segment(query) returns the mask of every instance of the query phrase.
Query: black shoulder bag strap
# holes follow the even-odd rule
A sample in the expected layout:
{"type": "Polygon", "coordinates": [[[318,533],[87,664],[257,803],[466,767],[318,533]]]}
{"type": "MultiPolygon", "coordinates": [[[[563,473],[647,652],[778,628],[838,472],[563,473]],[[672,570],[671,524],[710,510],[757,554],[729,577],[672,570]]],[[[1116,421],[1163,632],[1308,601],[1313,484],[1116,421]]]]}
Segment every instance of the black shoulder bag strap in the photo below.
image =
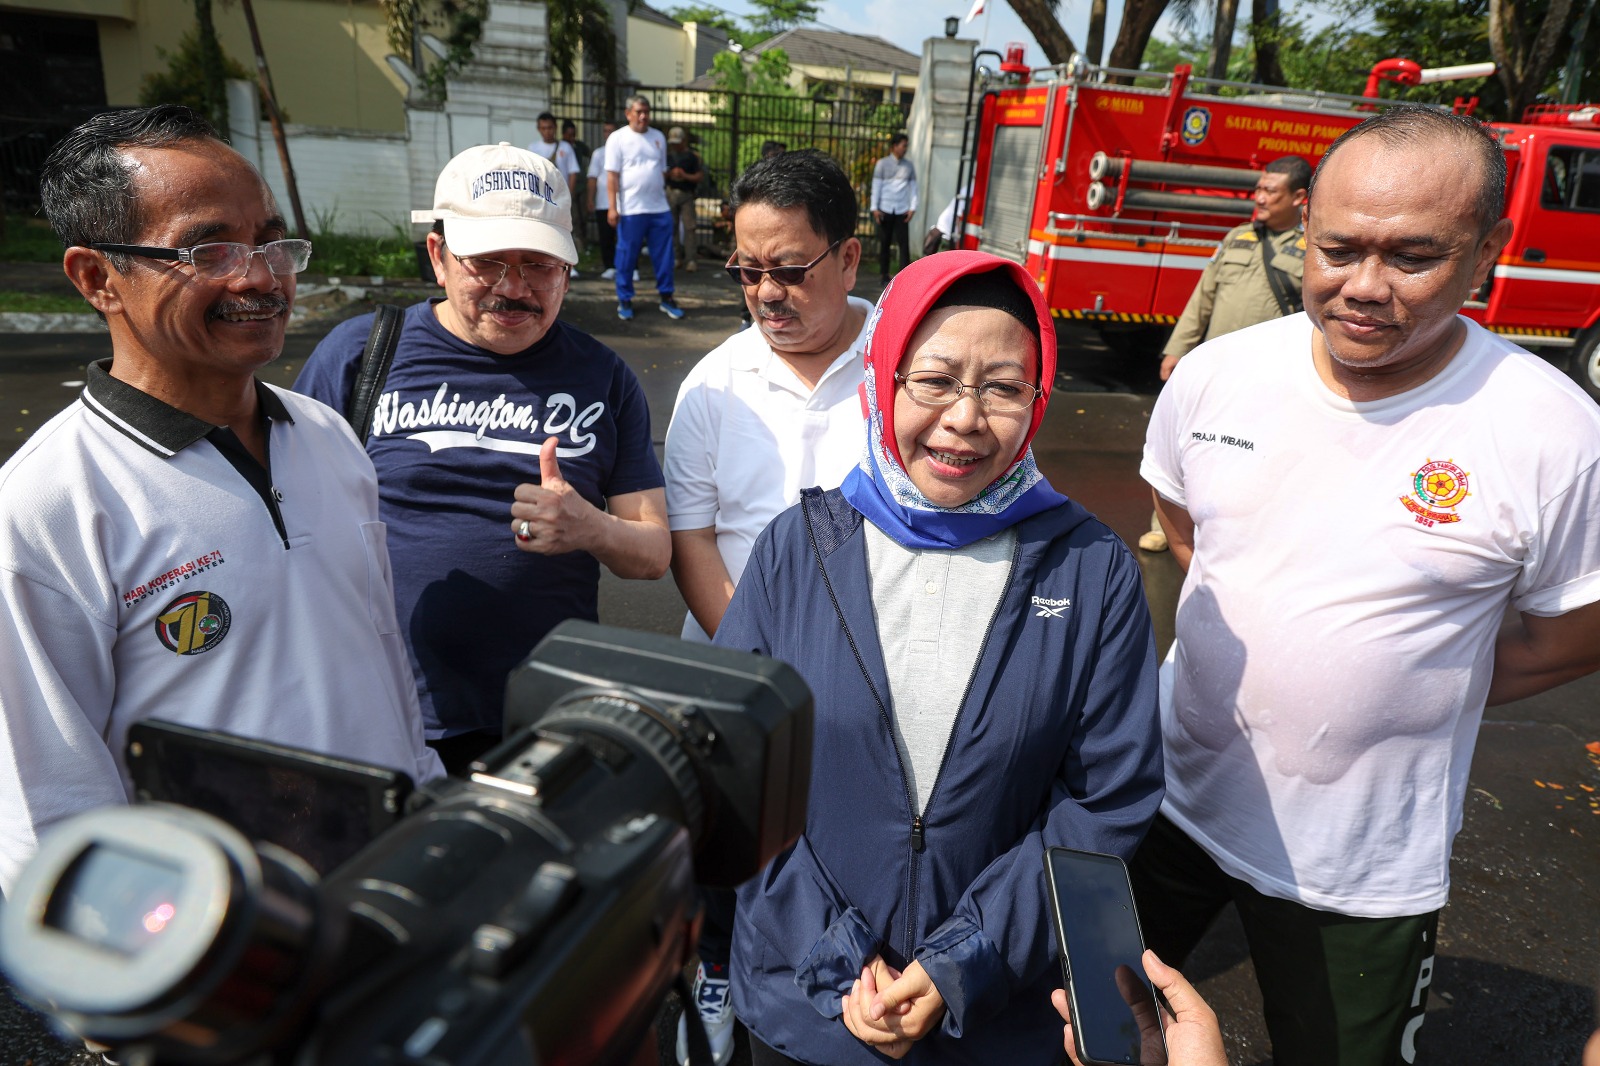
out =
{"type": "Polygon", "coordinates": [[[1302,309],[1299,295],[1291,292],[1287,275],[1273,265],[1272,261],[1276,253],[1265,225],[1257,223],[1255,229],[1261,248],[1264,268],[1268,282],[1281,315],[1285,316],[1296,313],[1302,309]]]}
{"type": "Polygon", "coordinates": [[[394,305],[380,304],[376,307],[371,331],[362,354],[357,376],[350,396],[346,417],[358,438],[364,445],[371,432],[374,409],[390,370],[402,327],[403,309],[394,305]]]}

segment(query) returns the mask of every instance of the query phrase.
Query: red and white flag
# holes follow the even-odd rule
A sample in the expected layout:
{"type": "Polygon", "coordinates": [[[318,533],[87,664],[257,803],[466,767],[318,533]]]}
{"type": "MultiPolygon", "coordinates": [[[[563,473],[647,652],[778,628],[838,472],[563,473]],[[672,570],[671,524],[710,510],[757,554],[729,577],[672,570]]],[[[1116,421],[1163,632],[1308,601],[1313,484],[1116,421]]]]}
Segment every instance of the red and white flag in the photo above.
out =
{"type": "Polygon", "coordinates": [[[974,0],[973,4],[965,18],[965,22],[969,23],[985,11],[985,0],[974,0]]]}

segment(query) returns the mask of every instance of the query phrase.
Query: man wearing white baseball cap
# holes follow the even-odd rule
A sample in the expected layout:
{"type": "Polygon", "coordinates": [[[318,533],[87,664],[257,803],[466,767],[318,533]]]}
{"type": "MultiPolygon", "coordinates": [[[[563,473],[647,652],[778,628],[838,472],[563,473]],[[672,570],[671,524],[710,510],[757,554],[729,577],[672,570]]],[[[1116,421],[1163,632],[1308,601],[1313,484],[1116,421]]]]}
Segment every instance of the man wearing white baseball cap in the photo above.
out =
{"type": "MultiPolygon", "coordinates": [[[[558,318],[574,262],[569,186],[553,162],[503,142],[469,149],[453,158],[439,175],[432,209],[413,212],[413,221],[433,223],[426,248],[444,294],[406,309],[396,351],[369,425],[366,447],[377,469],[401,626],[417,677],[428,739],[455,773],[499,738],[505,676],[556,623],[568,618],[596,619],[599,566],[625,578],[653,579],[665,573],[670,554],[661,472],[653,447],[645,398],[633,373],[612,350],[558,318]]],[[[294,388],[345,411],[374,319],[369,314],[338,325],[312,353],[294,388]]]]}

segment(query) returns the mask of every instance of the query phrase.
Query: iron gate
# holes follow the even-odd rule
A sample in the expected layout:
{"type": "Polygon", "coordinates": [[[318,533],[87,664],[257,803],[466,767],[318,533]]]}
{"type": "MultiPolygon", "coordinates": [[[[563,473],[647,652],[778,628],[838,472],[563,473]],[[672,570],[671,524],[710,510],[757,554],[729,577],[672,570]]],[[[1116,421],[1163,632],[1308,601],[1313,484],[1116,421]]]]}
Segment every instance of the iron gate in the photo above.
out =
{"type": "Polygon", "coordinates": [[[876,235],[870,219],[870,187],[874,164],[887,153],[889,136],[905,127],[907,109],[872,98],[824,99],[676,87],[615,85],[599,82],[574,82],[567,91],[555,86],[557,101],[551,108],[559,121],[570,119],[578,126],[580,139],[593,149],[601,143],[601,122],[609,120],[621,126],[623,100],[636,92],[651,100],[651,124],[664,132],[674,126],[683,126],[708,175],[701,186],[697,213],[702,244],[715,243],[712,231],[731,184],[742,170],[761,156],[765,143],[775,140],[788,149],[817,148],[836,158],[849,175],[858,197],[858,234],[870,248],[876,248],[876,235]]]}

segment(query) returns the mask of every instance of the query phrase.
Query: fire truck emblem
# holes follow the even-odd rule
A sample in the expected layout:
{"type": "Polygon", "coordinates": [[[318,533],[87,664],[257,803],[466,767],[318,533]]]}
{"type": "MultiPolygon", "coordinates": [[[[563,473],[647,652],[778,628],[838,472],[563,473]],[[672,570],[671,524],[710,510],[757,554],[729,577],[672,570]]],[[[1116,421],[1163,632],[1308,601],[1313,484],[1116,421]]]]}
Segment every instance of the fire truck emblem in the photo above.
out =
{"type": "Polygon", "coordinates": [[[1469,495],[1469,474],[1451,461],[1429,460],[1412,475],[1412,494],[1400,497],[1400,502],[1411,512],[1418,523],[1427,526],[1461,521],[1461,516],[1454,511],[1469,495]]]}
{"type": "Polygon", "coordinates": [[[1193,106],[1185,111],[1181,122],[1180,133],[1182,142],[1189,147],[1195,147],[1202,143],[1208,135],[1211,122],[1211,113],[1207,107],[1193,106]]]}

